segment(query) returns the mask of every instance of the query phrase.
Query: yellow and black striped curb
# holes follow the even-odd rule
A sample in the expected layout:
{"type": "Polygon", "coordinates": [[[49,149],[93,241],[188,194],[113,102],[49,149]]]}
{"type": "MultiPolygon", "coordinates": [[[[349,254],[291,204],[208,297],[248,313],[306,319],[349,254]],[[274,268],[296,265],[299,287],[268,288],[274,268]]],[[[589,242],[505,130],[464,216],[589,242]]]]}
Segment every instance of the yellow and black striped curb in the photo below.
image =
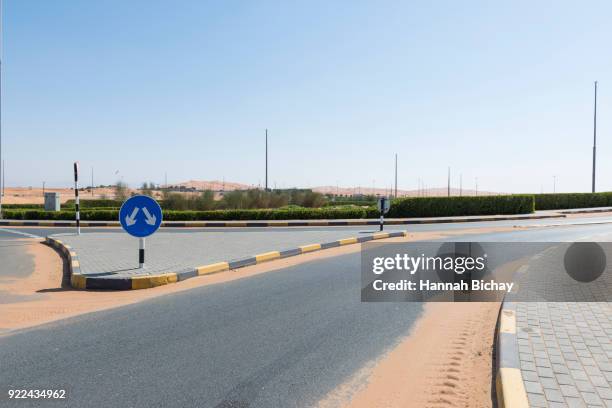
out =
{"type": "Polygon", "coordinates": [[[330,242],[305,245],[282,251],[272,251],[233,261],[219,262],[162,274],[115,278],[109,277],[104,278],[87,276],[81,273],[80,264],[76,252],[68,245],[56,238],[48,237],[46,242],[59,250],[69,263],[71,286],[78,289],[99,289],[122,290],[144,289],[185,280],[194,277],[225,271],[232,270],[273,260],[280,259],[320,250],[381,239],[407,236],[407,231],[381,232],[366,236],[346,238],[330,242]]]}
{"type": "Polygon", "coordinates": [[[528,400],[522,377],[520,365],[517,335],[516,312],[516,303],[512,302],[504,301],[499,315],[497,331],[497,352],[496,359],[497,363],[496,384],[496,389],[498,408],[529,408],[528,400]]]}
{"type": "MultiPolygon", "coordinates": [[[[236,227],[298,227],[321,226],[352,226],[379,225],[380,221],[376,219],[357,219],[353,220],[296,220],[262,221],[163,221],[161,227],[188,227],[211,228],[236,227]]],[[[497,216],[469,217],[463,217],[403,219],[385,219],[385,225],[401,225],[478,222],[539,219],[560,218],[566,218],[565,214],[547,214],[541,215],[497,216]]],[[[28,226],[51,227],[76,227],[76,222],[72,220],[55,221],[34,220],[0,220],[0,226],[28,226]]],[[[80,220],[80,227],[121,227],[120,223],[116,221],[86,221],[80,220]]]]}
{"type": "Polygon", "coordinates": [[[69,267],[70,274],[70,278],[71,286],[75,288],[85,288],[85,278],[81,273],[80,264],[77,253],[73,249],[72,247],[58,239],[54,238],[47,237],[45,242],[60,251],[61,254],[67,259],[69,267]]]}

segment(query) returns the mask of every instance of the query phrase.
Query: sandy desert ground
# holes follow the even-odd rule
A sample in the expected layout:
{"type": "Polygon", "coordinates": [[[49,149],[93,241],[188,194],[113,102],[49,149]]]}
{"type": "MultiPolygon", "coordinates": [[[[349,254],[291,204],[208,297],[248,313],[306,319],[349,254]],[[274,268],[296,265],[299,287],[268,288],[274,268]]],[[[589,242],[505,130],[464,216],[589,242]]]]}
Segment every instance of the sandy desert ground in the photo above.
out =
{"type": "MultiPolygon", "coordinates": [[[[43,188],[25,187],[6,187],[2,202],[6,204],[44,204],[43,188]]],[[[256,186],[232,182],[191,180],[186,182],[178,183],[172,185],[189,189],[194,188],[198,190],[229,191],[256,188],[256,186]]],[[[357,194],[372,195],[389,195],[393,192],[388,189],[381,188],[349,187],[322,186],[311,188],[315,191],[326,194],[338,194],[348,196],[357,194]]],[[[114,187],[97,187],[92,190],[90,189],[80,190],[80,196],[81,200],[96,199],[114,199],[114,187]]],[[[447,196],[447,188],[429,188],[426,192],[415,190],[398,190],[398,196],[402,197],[429,196],[447,196]]],[[[46,188],[44,192],[59,192],[61,204],[74,198],[74,192],[72,188],[46,188]]],[[[451,195],[456,196],[461,195],[476,195],[474,190],[463,189],[460,193],[459,189],[451,188],[451,195]]],[[[153,192],[154,198],[161,198],[162,192],[157,190],[153,192]]],[[[491,195],[499,193],[479,191],[477,195],[491,195]]],[[[136,189],[129,189],[129,194],[140,191],[136,189]]],[[[183,192],[183,194],[197,194],[197,192],[183,192]]],[[[220,195],[216,194],[216,199],[220,199],[220,195]]]]}

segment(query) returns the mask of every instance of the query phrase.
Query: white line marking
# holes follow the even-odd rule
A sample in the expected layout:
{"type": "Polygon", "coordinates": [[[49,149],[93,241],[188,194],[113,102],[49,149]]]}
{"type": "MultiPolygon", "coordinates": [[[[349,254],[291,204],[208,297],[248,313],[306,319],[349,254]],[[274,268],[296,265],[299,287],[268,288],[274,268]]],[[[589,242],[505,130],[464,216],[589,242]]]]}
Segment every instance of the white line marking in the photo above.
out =
{"type": "Polygon", "coordinates": [[[39,236],[32,234],[27,233],[19,231],[2,228],[0,228],[0,231],[11,233],[24,236],[31,238],[41,238],[43,237],[39,236]]]}

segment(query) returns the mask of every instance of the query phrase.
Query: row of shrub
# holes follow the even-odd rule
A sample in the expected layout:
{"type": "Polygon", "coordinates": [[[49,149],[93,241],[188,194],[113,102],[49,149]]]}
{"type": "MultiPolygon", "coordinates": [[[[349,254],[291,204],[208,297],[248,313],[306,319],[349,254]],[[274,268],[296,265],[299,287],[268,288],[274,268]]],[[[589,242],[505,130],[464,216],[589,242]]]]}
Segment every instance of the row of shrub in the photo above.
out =
{"type": "MultiPolygon", "coordinates": [[[[113,207],[117,208],[121,207],[123,201],[119,200],[111,199],[80,199],[80,208],[106,208],[113,207]]],[[[70,199],[65,202],[61,207],[68,208],[75,208],[75,199],[70,199]]]]}
{"type": "MultiPolygon", "coordinates": [[[[612,206],[612,191],[602,193],[572,193],[521,195],[452,197],[417,197],[394,199],[388,217],[425,217],[530,213],[536,210],[547,210],[612,206]]],[[[172,195],[168,201],[160,200],[164,213],[178,220],[212,219],[227,220],[236,219],[241,220],[245,219],[354,218],[373,217],[377,215],[372,202],[357,200],[353,202],[347,200],[319,208],[305,208],[291,205],[279,208],[265,209],[227,208],[214,210],[204,205],[184,205],[185,201],[175,202],[172,195]],[[182,212],[189,213],[184,215],[178,215],[182,212]]],[[[74,201],[68,201],[60,212],[44,212],[42,204],[3,204],[4,218],[15,219],[74,219],[74,201]]],[[[117,200],[82,200],[82,219],[116,220],[118,210],[122,202],[117,200]]],[[[239,203],[232,203],[240,207],[239,203]]]]}
{"type": "Polygon", "coordinates": [[[332,206],[371,206],[376,205],[376,200],[371,201],[369,200],[333,200],[326,202],[323,206],[331,207],[332,206]]]}
{"type": "Polygon", "coordinates": [[[600,193],[569,193],[547,194],[535,194],[535,206],[537,210],[551,210],[577,208],[587,208],[612,206],[612,192],[604,192],[600,193]]]}
{"type": "MultiPolygon", "coordinates": [[[[428,197],[406,198],[393,200],[388,217],[421,217],[513,214],[530,213],[534,211],[534,197],[527,195],[511,195],[507,196],[455,197],[428,197]]],[[[217,220],[284,220],[307,219],[348,219],[371,218],[377,217],[378,213],[375,207],[361,207],[357,206],[312,208],[296,207],[290,207],[274,209],[233,209],[200,211],[188,210],[184,211],[170,210],[164,210],[164,219],[168,221],[217,220]]],[[[57,212],[48,212],[37,209],[12,210],[8,209],[3,216],[10,219],[28,219],[71,220],[75,218],[74,211],[64,210],[57,212]]],[[[84,209],[80,215],[82,220],[96,220],[105,221],[118,219],[118,210],[100,209],[84,209]]]]}
{"type": "Polygon", "coordinates": [[[2,206],[3,209],[43,209],[45,205],[41,204],[7,204],[3,203],[2,206]]]}
{"type": "Polygon", "coordinates": [[[429,217],[452,216],[487,215],[506,214],[519,214],[532,213],[534,210],[534,197],[531,195],[505,195],[501,196],[427,197],[422,197],[402,198],[393,200],[388,216],[401,218],[404,217],[429,217]]]}
{"type": "MultiPolygon", "coordinates": [[[[238,190],[225,192],[220,200],[215,200],[215,193],[209,190],[194,194],[185,194],[168,191],[163,191],[161,200],[158,201],[163,209],[172,210],[193,210],[200,211],[220,209],[278,208],[290,205],[312,208],[320,207],[325,204],[326,198],[323,194],[304,189],[295,189],[267,191],[260,189],[250,189],[248,190],[238,190]]],[[[81,208],[108,207],[120,207],[123,201],[129,197],[127,189],[122,186],[116,189],[116,196],[123,199],[81,200],[81,208]]],[[[69,200],[63,205],[68,208],[74,208],[74,200],[69,200]]],[[[140,193],[148,195],[152,194],[151,190],[143,189],[140,193]]]]}
{"type": "MultiPolygon", "coordinates": [[[[194,211],[190,210],[184,211],[168,210],[163,212],[164,221],[174,221],[217,220],[221,221],[236,220],[286,220],[309,219],[352,219],[367,218],[376,216],[376,209],[372,208],[348,207],[344,208],[295,208],[273,209],[240,209],[224,210],[194,211]]],[[[40,210],[5,210],[4,217],[8,219],[27,220],[75,220],[75,212],[66,210],[51,212],[40,210]]],[[[81,220],[111,221],[118,221],[118,210],[85,210],[80,213],[81,220]]]]}

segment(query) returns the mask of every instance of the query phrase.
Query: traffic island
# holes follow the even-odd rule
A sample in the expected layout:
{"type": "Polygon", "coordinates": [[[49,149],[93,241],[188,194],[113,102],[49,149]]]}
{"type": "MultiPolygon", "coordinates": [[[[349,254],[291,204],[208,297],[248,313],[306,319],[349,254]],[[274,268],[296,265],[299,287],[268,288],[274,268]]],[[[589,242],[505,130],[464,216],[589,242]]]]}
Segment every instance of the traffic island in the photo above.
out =
{"type": "Polygon", "coordinates": [[[111,233],[96,233],[77,235],[58,235],[47,237],[47,243],[59,250],[69,265],[71,286],[78,289],[95,289],[128,290],[149,288],[185,280],[193,277],[232,270],[261,263],[326,249],[381,239],[407,236],[406,231],[372,233],[356,237],[345,237],[346,232],[335,230],[331,231],[302,231],[298,234],[288,231],[262,232],[225,232],[159,233],[148,238],[146,268],[138,268],[138,240],[125,234],[111,233]]]}

